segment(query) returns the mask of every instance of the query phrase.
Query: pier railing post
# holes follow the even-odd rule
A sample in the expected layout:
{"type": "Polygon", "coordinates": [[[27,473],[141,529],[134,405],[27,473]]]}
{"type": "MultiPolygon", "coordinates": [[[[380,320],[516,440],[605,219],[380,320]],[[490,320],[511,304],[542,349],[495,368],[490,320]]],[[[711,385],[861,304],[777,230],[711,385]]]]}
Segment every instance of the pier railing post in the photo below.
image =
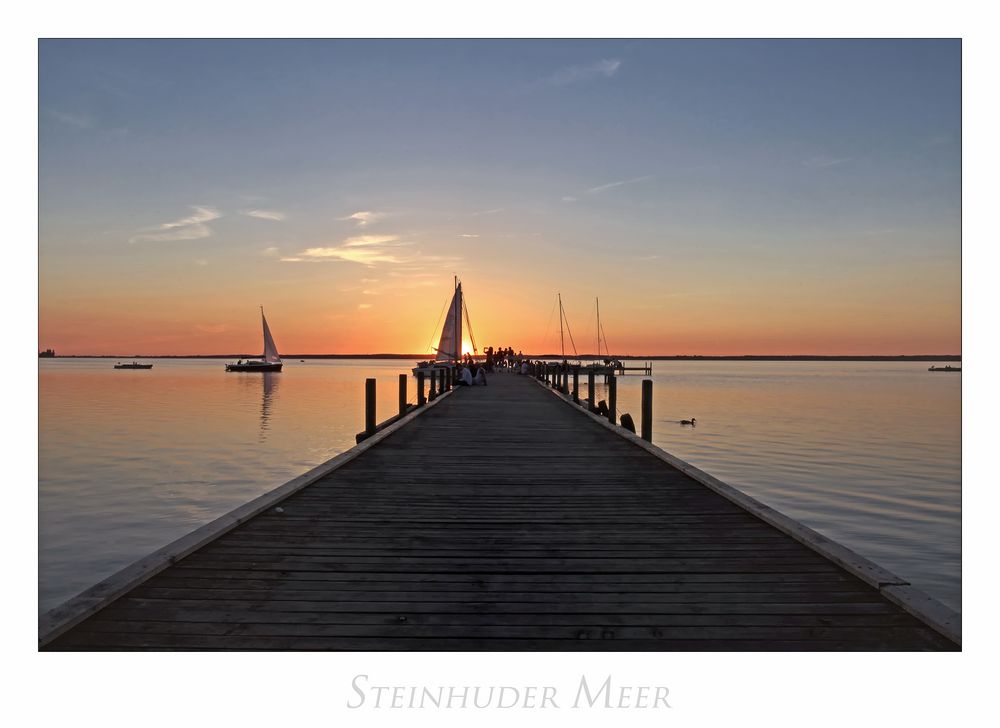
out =
{"type": "Polygon", "coordinates": [[[580,367],[578,365],[573,367],[573,400],[575,404],[579,404],[580,401],[579,396],[579,371],[580,367]]]}
{"type": "Polygon", "coordinates": [[[428,400],[433,401],[437,396],[437,373],[435,369],[431,369],[430,374],[430,378],[429,393],[428,400]]]}
{"type": "Polygon", "coordinates": [[[608,394],[608,419],[611,424],[616,424],[616,412],[617,396],[616,377],[614,373],[609,375],[608,384],[609,393],[608,394]]]}
{"type": "Polygon", "coordinates": [[[399,394],[398,398],[399,414],[401,417],[406,414],[407,408],[407,385],[408,375],[404,374],[399,374],[398,378],[399,384],[399,394]]]}
{"type": "Polygon", "coordinates": [[[374,435],[376,428],[376,378],[367,378],[365,381],[365,431],[367,435],[374,435]]]}
{"type": "Polygon", "coordinates": [[[587,394],[588,411],[593,412],[595,407],[595,373],[593,369],[588,370],[588,396],[587,394]]]}
{"type": "Polygon", "coordinates": [[[442,371],[441,392],[443,393],[450,390],[450,365],[442,371]]]}
{"type": "Polygon", "coordinates": [[[565,395],[569,393],[569,370],[568,366],[565,362],[562,366],[562,381],[560,389],[561,393],[565,395]]]}
{"type": "Polygon", "coordinates": [[[641,438],[649,442],[652,442],[652,388],[653,382],[649,379],[642,380],[641,401],[641,438]]]}
{"type": "Polygon", "coordinates": [[[424,387],[424,383],[425,375],[423,371],[419,371],[416,373],[417,383],[417,405],[422,406],[426,403],[426,399],[424,387]]]}

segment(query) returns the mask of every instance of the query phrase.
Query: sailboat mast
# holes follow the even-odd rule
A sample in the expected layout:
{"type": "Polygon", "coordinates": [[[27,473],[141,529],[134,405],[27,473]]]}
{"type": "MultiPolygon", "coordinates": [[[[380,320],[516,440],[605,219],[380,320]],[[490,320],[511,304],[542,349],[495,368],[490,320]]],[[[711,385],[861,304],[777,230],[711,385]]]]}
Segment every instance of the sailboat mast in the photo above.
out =
{"type": "Polygon", "coordinates": [[[566,359],[565,358],[564,333],[563,335],[563,307],[561,301],[561,293],[557,293],[560,315],[560,332],[561,348],[562,358],[566,359]]]}
{"type": "Polygon", "coordinates": [[[596,336],[597,352],[597,356],[600,357],[600,334],[599,311],[599,298],[595,298],[597,309],[597,323],[596,336]]]}
{"type": "Polygon", "coordinates": [[[458,288],[457,275],[454,275],[454,282],[455,294],[453,297],[453,315],[455,323],[453,334],[453,360],[457,363],[460,359],[458,336],[458,332],[460,320],[460,312],[457,307],[461,305],[458,299],[458,288]]]}
{"type": "Polygon", "coordinates": [[[264,352],[262,355],[262,360],[266,361],[267,357],[266,344],[266,320],[264,314],[263,307],[264,306],[260,305],[261,314],[262,318],[262,337],[264,340],[264,352]]]}

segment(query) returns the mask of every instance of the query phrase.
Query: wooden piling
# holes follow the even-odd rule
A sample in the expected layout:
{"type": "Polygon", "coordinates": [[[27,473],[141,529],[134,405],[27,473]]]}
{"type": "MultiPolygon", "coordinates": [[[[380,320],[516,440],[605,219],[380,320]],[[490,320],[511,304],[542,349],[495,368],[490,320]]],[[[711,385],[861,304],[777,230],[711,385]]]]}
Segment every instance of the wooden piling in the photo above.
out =
{"type": "Polygon", "coordinates": [[[407,412],[407,385],[408,375],[404,374],[399,374],[398,379],[399,383],[398,412],[401,417],[407,412]]]}
{"type": "Polygon", "coordinates": [[[579,366],[574,366],[573,371],[573,400],[575,404],[580,404],[579,393],[579,366]]]}
{"type": "Polygon", "coordinates": [[[608,399],[608,419],[611,424],[616,424],[616,410],[617,398],[616,375],[610,374],[608,380],[608,386],[609,390],[608,399]]]}
{"type": "Polygon", "coordinates": [[[416,373],[417,383],[417,405],[422,406],[426,404],[426,399],[424,387],[425,381],[425,375],[423,371],[419,371],[416,373]]]}
{"type": "Polygon", "coordinates": [[[428,400],[433,401],[437,396],[437,374],[436,370],[432,368],[430,371],[430,378],[429,393],[428,400]]]}
{"type": "Polygon", "coordinates": [[[368,436],[374,434],[376,427],[376,378],[367,378],[365,381],[365,431],[368,436]]]}
{"type": "Polygon", "coordinates": [[[641,398],[641,438],[648,442],[652,442],[652,380],[648,379],[642,381],[641,398]]]}
{"type": "Polygon", "coordinates": [[[588,395],[587,397],[588,411],[593,412],[595,408],[595,373],[593,369],[589,369],[588,372],[588,395]]]}

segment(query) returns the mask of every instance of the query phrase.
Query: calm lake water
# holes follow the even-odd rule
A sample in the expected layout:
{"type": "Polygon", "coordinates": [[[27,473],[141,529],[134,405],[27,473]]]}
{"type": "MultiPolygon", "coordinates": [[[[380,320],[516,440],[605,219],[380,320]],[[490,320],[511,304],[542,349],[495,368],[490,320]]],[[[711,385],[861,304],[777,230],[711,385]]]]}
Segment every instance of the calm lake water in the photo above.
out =
{"type": "MultiPolygon", "coordinates": [[[[44,612],[136,559],[354,445],[354,434],[363,428],[363,379],[377,377],[379,421],[395,413],[397,375],[410,369],[408,360],[286,361],[283,373],[270,375],[226,373],[221,360],[155,360],[151,371],[116,371],[108,359],[39,360],[39,602],[44,612]]],[[[961,374],[934,374],[921,363],[793,362],[654,362],[654,441],[668,451],[865,555],[952,606],[961,609],[961,374]],[[680,426],[678,419],[696,417],[696,427],[680,426]]],[[[618,409],[638,418],[640,377],[618,378],[618,409]]],[[[597,398],[607,397],[599,384],[597,398]]]]}

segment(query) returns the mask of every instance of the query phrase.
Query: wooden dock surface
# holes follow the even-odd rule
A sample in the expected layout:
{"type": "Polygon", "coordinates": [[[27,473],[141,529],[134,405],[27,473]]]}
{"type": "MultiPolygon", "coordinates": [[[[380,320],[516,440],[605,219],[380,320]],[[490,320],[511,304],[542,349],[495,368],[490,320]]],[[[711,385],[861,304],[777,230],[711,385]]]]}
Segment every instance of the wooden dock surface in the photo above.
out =
{"type": "Polygon", "coordinates": [[[461,388],[343,466],[273,507],[222,535],[124,594],[47,645],[46,649],[520,650],[947,650],[958,646],[828,559],[564,403],[526,376],[496,375],[487,387],[461,388]]]}

